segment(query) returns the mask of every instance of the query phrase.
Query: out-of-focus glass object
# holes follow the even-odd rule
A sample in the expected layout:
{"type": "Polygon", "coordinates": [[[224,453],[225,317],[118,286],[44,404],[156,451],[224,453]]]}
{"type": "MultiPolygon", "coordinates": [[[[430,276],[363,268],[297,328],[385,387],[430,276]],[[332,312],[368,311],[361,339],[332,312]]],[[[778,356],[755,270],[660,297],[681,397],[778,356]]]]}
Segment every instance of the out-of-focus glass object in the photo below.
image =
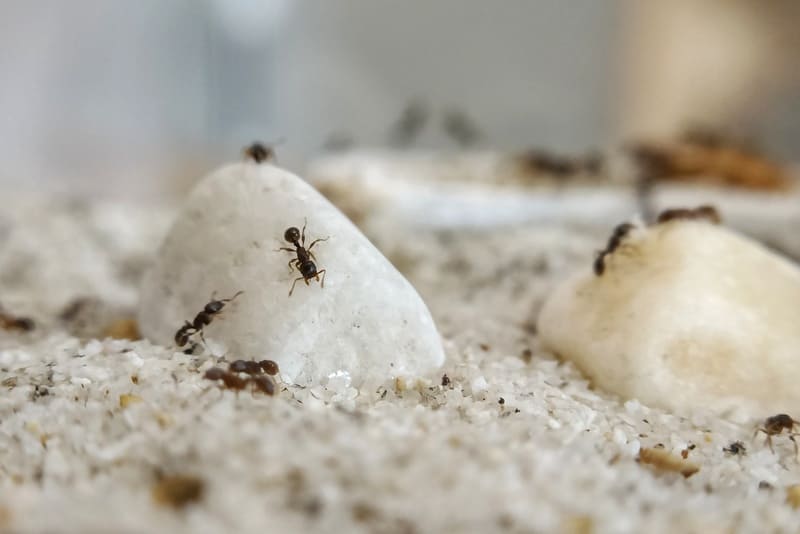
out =
{"type": "Polygon", "coordinates": [[[390,145],[437,150],[542,147],[572,152],[608,146],[638,135],[671,135],[690,121],[746,131],[786,156],[792,156],[800,133],[800,113],[793,104],[800,92],[800,78],[794,65],[799,42],[794,30],[800,20],[800,8],[792,1],[770,2],[769,6],[743,0],[677,0],[673,2],[522,0],[454,0],[390,2],[367,0],[328,0],[319,3],[272,0],[138,1],[76,0],[72,2],[8,0],[0,4],[0,187],[69,191],[74,193],[155,198],[179,193],[216,163],[236,158],[241,147],[256,139],[271,143],[282,139],[278,162],[298,170],[325,147],[390,145]],[[425,120],[413,136],[398,144],[396,126],[405,109],[417,102],[426,110],[425,120]]]}
{"type": "Polygon", "coordinates": [[[791,0],[779,0],[767,3],[744,0],[672,0],[668,2],[639,2],[631,0],[625,3],[624,40],[620,58],[623,69],[620,98],[619,133],[622,137],[670,137],[696,125],[721,129],[737,136],[759,141],[774,153],[796,161],[800,134],[800,109],[796,104],[800,96],[800,70],[796,67],[800,46],[800,4],[791,0]]]}

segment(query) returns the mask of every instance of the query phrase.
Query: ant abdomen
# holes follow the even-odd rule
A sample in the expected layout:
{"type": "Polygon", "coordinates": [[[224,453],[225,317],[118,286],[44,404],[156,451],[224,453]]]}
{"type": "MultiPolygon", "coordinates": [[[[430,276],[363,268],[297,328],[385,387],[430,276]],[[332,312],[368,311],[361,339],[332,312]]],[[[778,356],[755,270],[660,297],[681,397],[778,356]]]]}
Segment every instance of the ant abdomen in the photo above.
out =
{"type": "Polygon", "coordinates": [[[307,279],[316,276],[317,272],[316,265],[311,261],[307,261],[299,264],[299,270],[303,276],[303,277],[307,279]]]}

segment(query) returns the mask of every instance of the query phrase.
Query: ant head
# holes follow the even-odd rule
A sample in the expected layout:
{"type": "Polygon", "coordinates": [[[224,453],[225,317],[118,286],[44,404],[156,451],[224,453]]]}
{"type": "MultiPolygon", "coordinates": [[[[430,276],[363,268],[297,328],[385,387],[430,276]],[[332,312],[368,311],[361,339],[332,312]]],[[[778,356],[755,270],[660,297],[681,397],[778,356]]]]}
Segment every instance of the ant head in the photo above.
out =
{"type": "Polygon", "coordinates": [[[244,155],[258,163],[275,159],[275,152],[273,147],[286,141],[283,137],[272,143],[267,144],[260,142],[254,142],[243,150],[244,155]]]}
{"type": "Polygon", "coordinates": [[[220,300],[214,300],[209,302],[205,305],[202,313],[209,314],[213,315],[217,313],[222,310],[225,305],[225,302],[220,300]]]}
{"type": "Polygon", "coordinates": [[[300,240],[301,235],[299,230],[295,227],[290,227],[285,231],[284,236],[285,240],[291,243],[295,243],[300,240]]]}
{"type": "Polygon", "coordinates": [[[271,160],[274,156],[274,152],[272,148],[259,142],[255,142],[243,150],[245,156],[253,160],[257,163],[271,160]]]}

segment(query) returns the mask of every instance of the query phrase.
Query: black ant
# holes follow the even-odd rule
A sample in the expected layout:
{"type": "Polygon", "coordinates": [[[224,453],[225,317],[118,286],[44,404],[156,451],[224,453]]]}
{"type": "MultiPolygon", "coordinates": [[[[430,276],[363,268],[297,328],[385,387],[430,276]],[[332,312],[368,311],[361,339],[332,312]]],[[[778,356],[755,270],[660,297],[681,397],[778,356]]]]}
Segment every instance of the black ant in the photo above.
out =
{"type": "Polygon", "coordinates": [[[623,223],[617,226],[616,226],[608,242],[606,248],[598,253],[593,266],[594,271],[597,276],[601,276],[605,270],[605,258],[616,250],[620,245],[626,236],[635,226],[630,223],[623,223]]]}
{"type": "Polygon", "coordinates": [[[301,276],[295,279],[290,289],[289,296],[292,295],[296,282],[302,280],[308,285],[311,278],[319,281],[322,274],[321,287],[324,287],[325,269],[318,270],[314,260],[317,260],[311,250],[316,243],[322,241],[327,241],[328,237],[315,239],[308,247],[305,247],[305,231],[307,222],[304,221],[302,232],[295,227],[288,227],[284,234],[284,239],[288,242],[294,245],[294,249],[282,246],[279,250],[287,251],[296,254],[296,257],[288,262],[289,269],[295,268],[300,272],[301,276]]]}
{"type": "Polygon", "coordinates": [[[721,218],[715,207],[708,205],[703,205],[693,209],[678,208],[674,209],[668,209],[660,213],[657,219],[657,223],[659,224],[674,220],[683,219],[693,220],[700,219],[706,219],[714,224],[720,224],[721,218]]]}
{"type": "Polygon", "coordinates": [[[793,432],[794,426],[800,423],[787,414],[779,414],[767,418],[762,426],[755,430],[754,439],[759,432],[764,432],[766,435],[766,442],[769,446],[771,451],[774,452],[771,437],[781,434],[786,429],[790,440],[793,442],[796,456],[798,453],[798,445],[794,437],[800,434],[793,432]]]}
{"type": "Polygon", "coordinates": [[[253,160],[257,163],[261,163],[265,161],[270,161],[275,158],[275,154],[273,148],[258,142],[254,142],[254,143],[242,150],[245,157],[253,160]]]}
{"type": "Polygon", "coordinates": [[[531,149],[520,156],[521,163],[528,169],[534,172],[540,172],[550,174],[561,177],[570,175],[576,172],[577,169],[573,162],[567,158],[561,157],[546,151],[535,149],[531,149]]]}
{"type": "Polygon", "coordinates": [[[197,331],[192,325],[192,324],[186,321],[183,326],[178,329],[175,334],[174,339],[175,342],[178,347],[182,347],[188,343],[190,336],[194,335],[197,331]]]}
{"type": "Polygon", "coordinates": [[[473,145],[481,139],[482,135],[477,125],[463,110],[455,109],[445,112],[442,122],[442,126],[446,134],[458,144],[462,147],[468,147],[473,145]]]}
{"type": "Polygon", "coordinates": [[[31,319],[27,317],[18,317],[4,311],[0,305],[0,328],[11,330],[32,331],[35,327],[35,322],[31,319]]]}
{"type": "Polygon", "coordinates": [[[392,128],[390,135],[391,139],[390,141],[392,145],[406,146],[412,143],[421,132],[429,118],[429,110],[425,103],[421,101],[415,100],[408,103],[397,122],[392,128]]]}
{"type": "Polygon", "coordinates": [[[200,335],[201,340],[205,343],[203,332],[204,327],[210,324],[215,316],[221,313],[226,304],[237,298],[244,291],[239,291],[231,297],[217,300],[212,293],[211,301],[206,304],[201,312],[198,313],[192,322],[186,321],[182,327],[178,329],[174,337],[175,342],[178,347],[182,347],[188,343],[190,337],[196,334],[200,335]]]}
{"type": "Polygon", "coordinates": [[[744,444],[740,441],[735,441],[730,443],[728,447],[724,447],[722,450],[726,453],[732,455],[742,455],[746,454],[746,448],[744,444]]]}

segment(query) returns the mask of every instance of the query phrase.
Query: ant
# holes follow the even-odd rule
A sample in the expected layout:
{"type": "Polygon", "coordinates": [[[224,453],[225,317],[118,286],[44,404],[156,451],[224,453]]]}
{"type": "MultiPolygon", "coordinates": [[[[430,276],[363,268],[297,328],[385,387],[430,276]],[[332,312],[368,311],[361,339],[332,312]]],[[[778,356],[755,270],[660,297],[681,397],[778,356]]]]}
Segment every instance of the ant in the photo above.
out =
{"type": "Polygon", "coordinates": [[[528,169],[534,172],[540,172],[550,174],[561,177],[568,176],[574,173],[576,169],[572,162],[568,159],[543,150],[533,149],[523,154],[521,157],[522,164],[528,169]]]}
{"type": "Polygon", "coordinates": [[[424,102],[417,100],[412,100],[405,108],[390,132],[390,144],[398,146],[406,146],[411,144],[418,136],[421,132],[429,118],[429,111],[428,107],[424,102]]]}
{"type": "Polygon", "coordinates": [[[476,123],[469,117],[465,111],[458,109],[453,109],[445,112],[442,122],[442,126],[446,134],[458,144],[462,147],[468,147],[474,145],[481,139],[482,135],[476,123]]]}
{"type": "Polygon", "coordinates": [[[236,360],[230,363],[227,371],[217,367],[212,367],[205,372],[204,378],[214,381],[222,380],[225,388],[237,391],[243,390],[249,385],[267,395],[272,396],[275,391],[275,383],[272,377],[278,373],[278,364],[271,360],[254,361],[236,360]],[[247,377],[240,377],[241,373],[248,375],[247,377]]]}
{"type": "Polygon", "coordinates": [[[272,161],[275,157],[275,153],[273,148],[258,142],[254,142],[249,146],[242,150],[245,157],[251,159],[257,163],[261,163],[265,161],[272,161]]]}
{"type": "Polygon", "coordinates": [[[250,381],[253,387],[259,390],[266,395],[273,396],[275,392],[275,383],[273,379],[268,376],[258,376],[256,377],[252,377],[250,381]]]}
{"type": "Polygon", "coordinates": [[[33,320],[27,317],[18,317],[4,311],[0,305],[0,328],[11,330],[31,331],[35,328],[35,324],[33,320]]]}
{"type": "Polygon", "coordinates": [[[795,436],[800,434],[793,432],[794,426],[800,423],[787,414],[779,414],[767,418],[762,426],[756,429],[754,439],[759,432],[764,432],[766,435],[766,442],[769,446],[771,451],[774,452],[771,437],[781,434],[786,429],[790,440],[793,442],[796,456],[798,453],[798,445],[795,440],[795,436]]]}
{"type": "Polygon", "coordinates": [[[544,150],[533,148],[518,156],[519,160],[525,169],[530,172],[548,174],[560,178],[568,177],[582,172],[594,175],[600,174],[603,169],[604,159],[601,153],[591,152],[582,157],[566,157],[544,150]]]}
{"type": "Polygon", "coordinates": [[[605,258],[612,253],[619,247],[626,236],[635,226],[630,223],[623,223],[617,226],[616,226],[609,240],[605,249],[599,252],[594,262],[593,268],[594,272],[597,276],[601,276],[605,270],[605,258]]]}
{"type": "Polygon", "coordinates": [[[264,373],[273,376],[278,374],[279,370],[278,364],[272,360],[262,360],[257,362],[253,360],[235,360],[229,364],[229,371],[248,374],[252,376],[264,373]]]}
{"type": "Polygon", "coordinates": [[[301,276],[295,279],[288,295],[292,295],[296,282],[302,280],[309,286],[309,280],[313,278],[320,282],[319,276],[322,274],[321,287],[324,287],[325,269],[318,270],[314,261],[316,258],[311,250],[317,242],[329,240],[328,237],[315,239],[308,247],[305,247],[305,232],[307,221],[304,220],[304,224],[302,232],[295,227],[288,227],[284,234],[284,239],[288,242],[294,245],[294,249],[286,247],[282,247],[278,250],[282,250],[296,254],[296,257],[288,262],[289,269],[295,268],[300,272],[301,276]]]}
{"type": "Polygon", "coordinates": [[[657,219],[657,224],[680,219],[686,219],[690,220],[701,219],[706,219],[715,225],[721,223],[721,217],[715,207],[708,205],[703,205],[693,209],[677,208],[679,209],[668,209],[660,213],[657,219]]]}
{"type": "Polygon", "coordinates": [[[261,373],[261,369],[257,361],[253,361],[239,360],[235,360],[229,364],[229,371],[239,373],[245,373],[249,375],[256,375],[261,373]]]}
{"type": "Polygon", "coordinates": [[[746,454],[746,448],[744,444],[740,441],[735,441],[730,443],[728,447],[724,447],[722,450],[726,453],[732,455],[742,455],[746,454]]]}
{"type": "Polygon", "coordinates": [[[204,375],[204,378],[214,381],[222,380],[225,387],[236,391],[243,390],[247,385],[250,379],[243,379],[236,373],[223,370],[219,368],[214,367],[207,370],[204,375]]]}
{"type": "Polygon", "coordinates": [[[181,347],[187,344],[191,336],[199,333],[201,339],[205,345],[203,331],[204,327],[210,324],[215,316],[221,313],[226,304],[237,298],[244,292],[240,290],[232,296],[228,298],[218,300],[214,298],[214,292],[211,297],[211,301],[206,304],[201,312],[198,313],[192,322],[186,321],[182,327],[175,333],[174,339],[177,346],[181,347]]]}

